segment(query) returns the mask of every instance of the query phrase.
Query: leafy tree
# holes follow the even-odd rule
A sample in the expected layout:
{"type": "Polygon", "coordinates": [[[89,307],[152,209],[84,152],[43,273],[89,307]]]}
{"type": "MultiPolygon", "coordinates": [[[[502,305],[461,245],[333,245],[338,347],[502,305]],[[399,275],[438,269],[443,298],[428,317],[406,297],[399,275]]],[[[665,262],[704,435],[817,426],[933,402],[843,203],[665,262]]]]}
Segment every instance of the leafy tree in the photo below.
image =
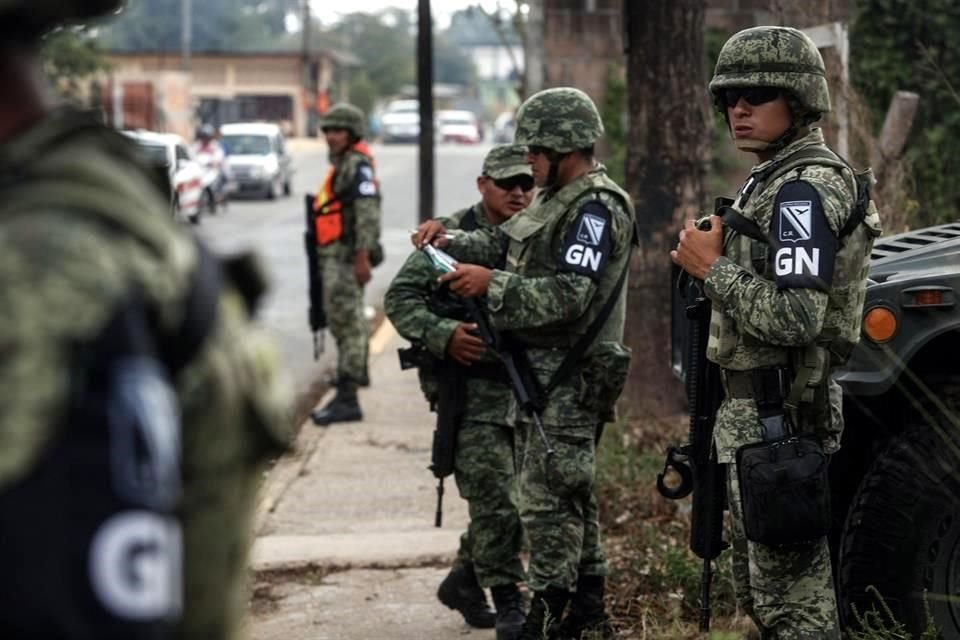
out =
{"type": "Polygon", "coordinates": [[[337,47],[352,54],[361,60],[362,67],[381,96],[397,94],[403,85],[415,83],[416,74],[416,61],[414,37],[414,26],[408,13],[397,9],[392,9],[378,15],[359,13],[348,14],[331,29],[337,47]]]}
{"type": "MultiPolygon", "coordinates": [[[[192,45],[194,49],[214,51],[272,49],[286,32],[286,16],[298,6],[298,0],[192,0],[192,45]]],[[[103,30],[103,41],[107,48],[119,50],[178,50],[181,44],[181,0],[141,0],[129,4],[126,10],[107,28],[103,30]]]]}
{"type": "Polygon", "coordinates": [[[960,31],[960,6],[952,0],[860,0],[857,4],[857,14],[851,29],[851,76],[857,90],[869,106],[877,131],[893,95],[898,90],[910,90],[920,94],[917,116],[904,156],[916,189],[915,197],[920,203],[913,225],[920,226],[957,219],[960,208],[960,157],[953,151],[960,134],[960,53],[954,38],[960,31]]]}
{"type": "Polygon", "coordinates": [[[91,38],[85,30],[73,29],[64,29],[50,35],[44,40],[42,52],[45,71],[51,83],[63,97],[77,98],[80,91],[80,81],[107,66],[107,62],[95,39],[91,38]]]}

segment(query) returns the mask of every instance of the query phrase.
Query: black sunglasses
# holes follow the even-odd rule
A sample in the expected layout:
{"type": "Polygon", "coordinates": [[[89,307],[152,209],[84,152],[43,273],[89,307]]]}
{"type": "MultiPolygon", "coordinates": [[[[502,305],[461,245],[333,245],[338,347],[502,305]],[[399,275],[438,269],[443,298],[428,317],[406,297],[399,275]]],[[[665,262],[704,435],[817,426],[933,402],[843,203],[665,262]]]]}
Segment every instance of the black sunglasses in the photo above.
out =
{"type": "Polygon", "coordinates": [[[774,87],[735,87],[721,90],[719,95],[722,103],[729,108],[735,107],[739,102],[742,97],[750,106],[757,106],[774,101],[781,95],[781,89],[774,87]]]}
{"type": "Polygon", "coordinates": [[[518,186],[526,193],[534,188],[534,180],[532,176],[526,175],[518,175],[507,178],[498,179],[494,178],[490,178],[499,189],[509,192],[518,186]]]}

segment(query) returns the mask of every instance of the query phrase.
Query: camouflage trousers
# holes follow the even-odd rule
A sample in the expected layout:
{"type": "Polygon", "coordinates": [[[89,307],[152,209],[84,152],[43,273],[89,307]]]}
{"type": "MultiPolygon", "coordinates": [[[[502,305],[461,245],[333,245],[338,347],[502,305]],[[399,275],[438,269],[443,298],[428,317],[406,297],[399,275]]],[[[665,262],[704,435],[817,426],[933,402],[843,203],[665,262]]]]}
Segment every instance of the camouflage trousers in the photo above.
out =
{"type": "Polygon", "coordinates": [[[520,514],[530,545],[527,586],[533,591],[545,591],[549,586],[573,592],[578,575],[606,576],[608,572],[606,559],[601,548],[597,501],[594,493],[595,451],[596,442],[594,436],[565,434],[562,427],[555,427],[547,434],[554,453],[548,457],[543,441],[533,423],[519,422],[516,431],[516,447],[520,488],[520,514]]]}
{"type": "Polygon", "coordinates": [[[512,428],[488,422],[465,420],[458,433],[455,466],[455,478],[460,495],[468,502],[470,521],[467,529],[461,537],[457,560],[461,562],[472,562],[480,585],[486,587],[524,582],[525,574],[519,555],[523,544],[523,531],[517,507],[517,487],[514,463],[514,437],[512,428]]]}
{"type": "Polygon", "coordinates": [[[352,262],[346,262],[334,256],[324,256],[320,258],[319,269],[323,284],[323,306],[326,313],[330,332],[335,340],[338,354],[337,371],[338,378],[348,378],[362,385],[369,384],[367,368],[369,333],[369,323],[364,316],[363,307],[363,287],[359,285],[354,275],[352,262]]]}
{"type": "Polygon", "coordinates": [[[783,548],[774,548],[748,541],[745,537],[738,478],[733,464],[727,464],[727,488],[731,519],[731,540],[735,589],[738,603],[755,622],[766,640],[841,640],[828,542],[825,538],[813,545],[783,548]]]}

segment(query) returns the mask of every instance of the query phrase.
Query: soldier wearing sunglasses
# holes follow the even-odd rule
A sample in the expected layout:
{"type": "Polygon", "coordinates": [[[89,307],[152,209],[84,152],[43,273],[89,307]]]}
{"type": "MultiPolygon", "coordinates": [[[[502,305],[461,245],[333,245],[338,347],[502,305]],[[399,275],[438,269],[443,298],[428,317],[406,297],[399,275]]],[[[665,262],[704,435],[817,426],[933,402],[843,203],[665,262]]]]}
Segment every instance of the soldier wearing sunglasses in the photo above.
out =
{"type": "MultiPolygon", "coordinates": [[[[709,87],[718,110],[724,115],[736,148],[755,155],[758,162],[734,200],[722,200],[716,215],[698,223],[688,222],[671,257],[692,276],[704,281],[704,291],[713,304],[706,357],[720,366],[725,399],[717,412],[714,439],[718,461],[726,466],[737,601],[756,622],[763,639],[816,640],[841,638],[829,550],[824,532],[829,526],[829,507],[825,524],[809,527],[818,533],[800,541],[758,536],[752,509],[745,509],[753,476],[742,476],[741,454],[749,447],[777,440],[787,434],[811,436],[827,457],[839,448],[842,429],[841,390],[830,374],[847,356],[858,341],[868,262],[874,237],[879,234],[879,218],[869,198],[870,173],[857,173],[825,145],[821,130],[811,126],[830,109],[824,63],[814,43],[800,31],[783,27],[757,27],[736,33],[723,46],[709,87]],[[771,433],[770,425],[779,425],[780,434],[771,433]]],[[[758,512],[771,523],[798,512],[800,501],[787,501],[779,515],[773,507],[758,512]]],[[[787,494],[778,488],[773,499],[787,494]]]]}
{"type": "MultiPolygon", "coordinates": [[[[470,320],[462,299],[450,293],[448,285],[437,285],[437,272],[424,252],[413,252],[392,282],[385,297],[385,312],[400,334],[429,354],[419,373],[428,402],[437,407],[441,384],[462,384],[463,417],[456,434],[454,476],[461,496],[467,501],[471,520],[461,540],[455,564],[438,589],[439,601],[461,613],[469,625],[481,628],[496,627],[496,640],[514,640],[524,621],[524,603],[517,586],[526,577],[519,556],[523,535],[517,507],[513,424],[508,418],[512,395],[505,369],[488,352],[470,320]],[[497,612],[491,611],[482,589],[490,587],[497,612]]],[[[533,194],[534,180],[522,146],[506,145],[493,148],[486,156],[477,183],[482,201],[441,220],[446,228],[463,230],[490,229],[508,220],[530,204],[533,194]]]]}

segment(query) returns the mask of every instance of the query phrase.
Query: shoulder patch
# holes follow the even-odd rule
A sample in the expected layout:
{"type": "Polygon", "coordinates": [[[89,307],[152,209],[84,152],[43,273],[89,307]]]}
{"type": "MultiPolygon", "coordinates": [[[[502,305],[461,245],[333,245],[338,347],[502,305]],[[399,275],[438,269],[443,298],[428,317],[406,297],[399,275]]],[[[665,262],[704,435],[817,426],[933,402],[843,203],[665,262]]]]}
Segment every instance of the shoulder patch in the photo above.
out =
{"type": "Polygon", "coordinates": [[[774,259],[774,269],[778,288],[810,288],[827,292],[832,284],[835,256],[838,249],[839,241],[829,225],[819,193],[811,184],[802,180],[791,180],[782,185],[775,199],[770,233],[774,259]]]}
{"type": "Polygon", "coordinates": [[[609,259],[612,248],[611,212],[602,202],[594,200],[581,205],[573,222],[568,228],[559,259],[558,271],[579,273],[595,280],[600,278],[609,259]]]}
{"type": "Polygon", "coordinates": [[[375,197],[378,193],[378,188],[372,167],[366,160],[363,160],[357,165],[354,183],[354,198],[365,197],[375,197]]]}

